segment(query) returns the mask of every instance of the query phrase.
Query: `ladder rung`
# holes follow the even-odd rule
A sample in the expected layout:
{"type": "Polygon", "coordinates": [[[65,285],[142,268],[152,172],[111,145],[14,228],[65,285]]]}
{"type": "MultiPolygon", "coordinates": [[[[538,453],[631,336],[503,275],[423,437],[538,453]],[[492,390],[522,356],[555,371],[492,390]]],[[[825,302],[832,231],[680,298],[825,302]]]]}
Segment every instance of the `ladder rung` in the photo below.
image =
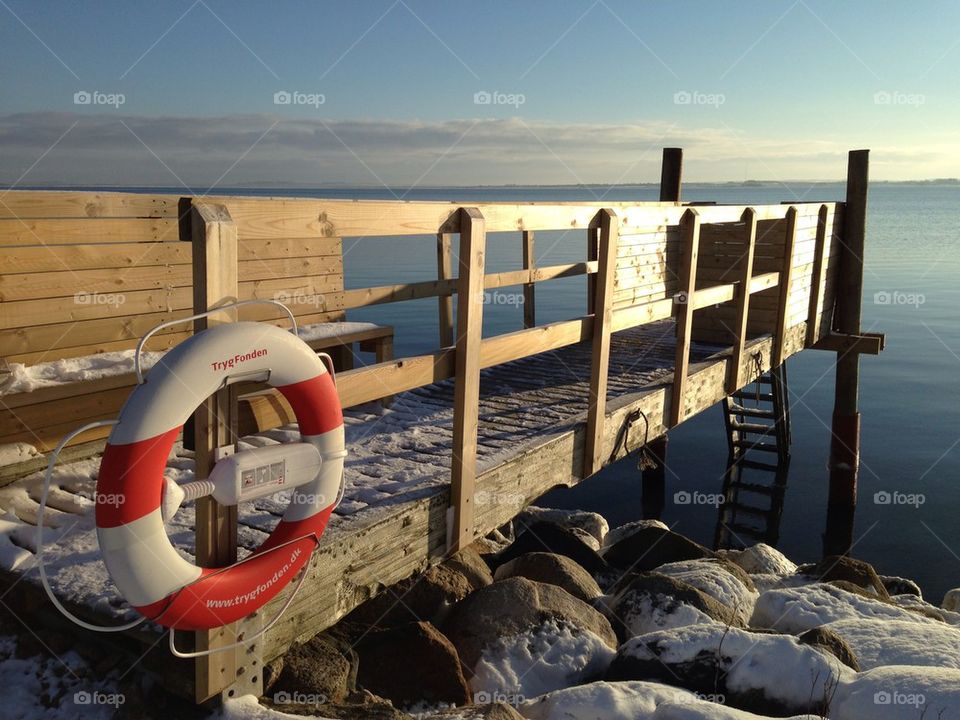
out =
{"type": "Polygon", "coordinates": [[[734,514],[741,513],[747,515],[766,518],[772,511],[747,505],[736,503],[738,504],[728,504],[726,510],[729,512],[734,514]]]}
{"type": "Polygon", "coordinates": [[[775,413],[773,410],[758,408],[747,407],[737,404],[733,404],[727,409],[731,415],[740,415],[750,417],[770,418],[771,419],[775,418],[775,413]]]}
{"type": "Polygon", "coordinates": [[[731,429],[738,431],[762,435],[769,435],[775,432],[777,426],[758,423],[750,423],[733,420],[731,423],[731,429]]]}
{"type": "Polygon", "coordinates": [[[757,494],[768,495],[773,495],[782,492],[783,488],[779,488],[758,483],[740,482],[729,483],[729,489],[749,492],[757,494]]]}
{"type": "Polygon", "coordinates": [[[733,446],[746,450],[754,450],[773,453],[779,453],[779,449],[774,445],[760,442],[750,441],[733,441],[733,446]]]}
{"type": "MultiPolygon", "coordinates": [[[[739,399],[748,399],[756,401],[758,397],[757,393],[751,392],[744,392],[742,389],[733,394],[739,399]]],[[[773,393],[759,393],[759,401],[764,402],[773,402],[774,398],[773,393]]]]}
{"type": "Polygon", "coordinates": [[[779,466],[748,459],[741,459],[739,462],[741,467],[750,469],[773,472],[777,472],[781,469],[779,466]]]}

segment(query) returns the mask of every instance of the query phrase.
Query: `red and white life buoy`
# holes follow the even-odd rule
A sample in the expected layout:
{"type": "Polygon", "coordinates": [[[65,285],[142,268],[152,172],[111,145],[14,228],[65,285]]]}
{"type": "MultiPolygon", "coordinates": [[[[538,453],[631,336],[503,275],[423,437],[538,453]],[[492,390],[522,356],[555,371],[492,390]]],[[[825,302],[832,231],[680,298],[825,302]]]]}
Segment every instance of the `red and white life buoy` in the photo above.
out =
{"type": "Polygon", "coordinates": [[[307,562],[334,509],[341,487],[345,452],[343,418],[332,377],[317,354],[296,335],[275,326],[250,321],[218,325],[193,336],[166,354],[127,400],[106,445],[97,482],[96,520],[99,543],[107,567],[121,594],[144,616],[166,627],[187,630],[208,629],[228,624],[254,612],[279,593],[307,562]],[[250,558],[223,569],[200,568],[179,555],[166,534],[161,509],[165,487],[164,468],[183,424],[203,401],[233,377],[268,373],[267,383],[282,393],[294,410],[302,440],[319,450],[317,477],[297,488],[283,517],[271,535],[250,558]]]}

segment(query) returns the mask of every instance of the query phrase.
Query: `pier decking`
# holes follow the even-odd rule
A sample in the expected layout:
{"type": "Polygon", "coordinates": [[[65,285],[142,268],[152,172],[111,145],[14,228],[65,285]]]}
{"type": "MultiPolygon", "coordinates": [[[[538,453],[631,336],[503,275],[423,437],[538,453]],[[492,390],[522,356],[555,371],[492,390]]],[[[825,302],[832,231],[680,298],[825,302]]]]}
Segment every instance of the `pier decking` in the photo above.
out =
{"type": "MultiPolygon", "coordinates": [[[[501,525],[550,487],[577,483],[609,463],[617,434],[632,411],[644,412],[652,440],[807,347],[817,347],[851,355],[879,351],[882,340],[847,325],[842,336],[831,331],[842,273],[860,273],[862,260],[849,252],[844,202],[737,206],[680,204],[678,171],[675,188],[664,187],[665,202],[601,204],[474,204],[375,202],[10,191],[0,205],[0,353],[9,362],[26,364],[131,348],[151,326],[240,299],[287,299],[300,323],[342,321],[350,308],[437,296],[440,335],[436,352],[396,360],[380,354],[375,364],[341,371],[336,382],[347,421],[347,493],[310,564],[303,588],[254,654],[223,652],[197,662],[196,695],[205,699],[233,685],[244,662],[270,660],[294,642],[328,627],[365,599],[501,525]],[[368,288],[343,288],[343,238],[426,234],[437,247],[437,280],[368,288]],[[535,324],[535,284],[578,274],[589,276],[585,315],[545,325],[535,324]],[[492,337],[481,337],[485,288],[523,287],[525,329],[492,337]],[[584,261],[542,268],[534,262],[534,232],[573,229],[584,232],[584,261]],[[486,234],[516,232],[522,248],[524,269],[493,274],[485,272],[486,234]],[[455,271],[452,248],[460,239],[455,271]]],[[[62,541],[50,547],[54,588],[96,616],[118,615],[96,548],[89,503],[76,495],[90,490],[105,429],[79,437],[58,475],[49,520],[61,528],[62,541]]],[[[169,463],[178,480],[206,477],[215,448],[238,441],[259,444],[295,437],[290,409],[276,393],[243,381],[222,391],[197,412],[195,455],[181,450],[169,463]]],[[[77,424],[115,416],[135,380],[129,373],[47,389],[40,401],[26,393],[0,395],[0,442],[20,441],[49,451],[51,440],[77,424]]],[[[206,565],[226,564],[259,544],[283,507],[282,498],[235,511],[204,499],[180,512],[169,529],[174,543],[206,565]]],[[[20,519],[6,537],[28,554],[38,495],[35,459],[5,472],[0,504],[20,519]]],[[[4,574],[14,592],[32,592],[32,559],[25,556],[4,574]]],[[[162,352],[205,325],[169,328],[153,338],[147,349],[162,352]]],[[[240,317],[284,324],[284,312],[273,305],[240,307],[240,317]]],[[[228,630],[197,638],[210,648],[231,641],[228,630]]],[[[270,619],[289,597],[289,588],[261,613],[270,619]]]]}

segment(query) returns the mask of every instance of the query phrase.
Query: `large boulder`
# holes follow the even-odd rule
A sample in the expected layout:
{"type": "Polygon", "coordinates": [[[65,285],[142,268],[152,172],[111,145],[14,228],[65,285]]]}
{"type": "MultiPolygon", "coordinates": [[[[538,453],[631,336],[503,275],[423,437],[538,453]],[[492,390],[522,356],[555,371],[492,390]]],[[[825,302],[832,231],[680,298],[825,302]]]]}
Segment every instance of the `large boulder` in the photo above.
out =
{"type": "Polygon", "coordinates": [[[390,587],[385,588],[376,596],[357,607],[346,618],[349,622],[378,627],[389,627],[404,623],[423,620],[439,624],[454,605],[474,591],[474,585],[468,577],[451,566],[435,565],[428,568],[421,574],[412,576],[390,587]]]}
{"type": "Polygon", "coordinates": [[[605,668],[617,646],[617,640],[608,620],[599,612],[559,587],[518,577],[498,581],[474,593],[456,607],[443,628],[456,648],[468,672],[471,689],[475,692],[521,693],[527,696],[583,680],[605,668]]]}
{"type": "Polygon", "coordinates": [[[958,588],[947,591],[941,604],[941,608],[954,612],[960,612],[960,588],[958,588]]]}
{"type": "Polygon", "coordinates": [[[889,600],[889,594],[873,566],[864,561],[845,556],[828,556],[810,568],[805,570],[805,574],[815,577],[823,582],[834,581],[841,581],[848,582],[865,589],[880,599],[889,600]]]}
{"type": "Polygon", "coordinates": [[[898,606],[929,618],[936,619],[951,625],[960,627],[960,613],[944,609],[927,602],[920,597],[913,594],[907,593],[908,594],[892,595],[890,600],[898,606]]]}
{"type": "Polygon", "coordinates": [[[658,567],[656,573],[680,580],[702,591],[734,612],[742,625],[746,624],[751,617],[758,594],[750,578],[741,568],[725,560],[708,558],[664,564],[658,567]]]}
{"type": "Polygon", "coordinates": [[[514,526],[518,530],[543,521],[550,522],[569,529],[577,529],[585,532],[592,536],[598,544],[602,544],[609,530],[608,523],[602,515],[588,511],[547,508],[529,506],[514,519],[514,526]]]}
{"type": "Polygon", "coordinates": [[[679,534],[654,526],[647,526],[638,528],[633,532],[607,548],[603,558],[612,565],[618,568],[635,572],[646,572],[651,571],[664,564],[682,561],[713,557],[714,553],[703,546],[679,534]]]}
{"type": "Polygon", "coordinates": [[[356,690],[357,656],[348,645],[326,634],[320,634],[305,643],[295,645],[278,661],[273,664],[276,678],[271,684],[269,691],[278,704],[284,704],[284,698],[291,698],[296,695],[308,697],[318,704],[335,703],[343,701],[351,691],[356,690]]]}
{"type": "Polygon", "coordinates": [[[859,673],[838,687],[832,703],[829,715],[830,720],[898,720],[927,718],[944,720],[960,717],[960,670],[944,668],[898,666],[887,666],[859,673]]]}
{"type": "Polygon", "coordinates": [[[462,574],[470,583],[473,589],[477,589],[487,586],[493,582],[491,571],[480,552],[476,544],[472,544],[443,562],[442,565],[462,574]]]}
{"type": "Polygon", "coordinates": [[[654,631],[691,625],[717,622],[739,626],[744,625],[734,611],[695,587],[679,579],[655,573],[634,576],[611,598],[603,599],[602,605],[621,641],[654,631]]]}
{"type": "Polygon", "coordinates": [[[843,639],[856,655],[862,671],[888,665],[942,667],[960,669],[960,630],[944,624],[927,622],[920,618],[916,621],[885,619],[850,618],[831,623],[825,627],[843,639]]]}
{"type": "Polygon", "coordinates": [[[778,550],[764,543],[759,543],[740,551],[724,551],[722,555],[751,575],[767,575],[786,576],[793,575],[797,570],[797,565],[778,550]]]}
{"type": "Polygon", "coordinates": [[[571,559],[592,574],[604,571],[608,566],[596,550],[570,530],[550,522],[537,522],[524,529],[517,537],[497,558],[497,564],[503,564],[520,556],[532,552],[545,552],[563,555],[571,559]]]}
{"type": "Polygon", "coordinates": [[[821,626],[802,633],[797,637],[800,642],[820,650],[835,657],[845,665],[855,671],[860,671],[860,665],[856,654],[844,639],[828,626],[821,626]]]}
{"type": "Polygon", "coordinates": [[[640,529],[645,528],[658,528],[664,530],[669,530],[668,526],[660,520],[652,519],[642,519],[626,523],[608,531],[603,540],[602,547],[607,548],[611,546],[640,529]]]}
{"type": "Polygon", "coordinates": [[[447,638],[428,622],[412,622],[387,629],[371,631],[358,641],[356,648],[359,658],[358,683],[378,695],[389,699],[398,706],[405,707],[421,701],[431,705],[439,703],[467,704],[471,697],[456,650],[447,638]]]}
{"type": "Polygon", "coordinates": [[[880,579],[888,593],[892,597],[896,595],[912,595],[918,598],[922,598],[922,590],[916,582],[910,579],[894,576],[888,576],[880,575],[880,579]]]}
{"type": "Polygon", "coordinates": [[[602,594],[600,587],[590,574],[567,556],[550,553],[533,552],[522,555],[501,565],[495,573],[495,579],[502,580],[511,577],[524,577],[538,582],[551,584],[562,588],[574,596],[589,603],[602,594]]]}
{"type": "Polygon", "coordinates": [[[751,632],[714,623],[666,630],[633,638],[622,645],[608,671],[606,680],[651,680],[669,683],[700,694],[723,696],[725,704],[752,712],[777,716],[805,713],[818,713],[826,709],[836,684],[854,675],[853,671],[834,658],[805,645],[790,636],[751,632]]]}

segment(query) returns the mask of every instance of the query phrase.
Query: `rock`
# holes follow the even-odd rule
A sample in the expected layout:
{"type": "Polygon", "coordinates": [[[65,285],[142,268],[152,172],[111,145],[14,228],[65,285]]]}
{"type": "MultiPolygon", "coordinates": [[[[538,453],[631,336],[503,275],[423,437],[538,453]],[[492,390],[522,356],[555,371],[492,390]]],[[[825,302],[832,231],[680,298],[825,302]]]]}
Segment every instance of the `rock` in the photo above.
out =
{"type": "Polygon", "coordinates": [[[355,687],[357,658],[350,648],[323,633],[302,644],[295,645],[285,654],[277,677],[270,690],[274,697],[289,697],[297,693],[313,698],[319,704],[342,701],[355,687]]]}
{"type": "Polygon", "coordinates": [[[913,595],[919,598],[923,598],[921,589],[917,583],[910,579],[893,576],[886,576],[880,575],[880,580],[891,597],[895,595],[913,595]]]}
{"type": "Polygon", "coordinates": [[[474,590],[484,587],[492,583],[493,579],[490,569],[475,544],[471,544],[441,564],[460,573],[469,581],[474,590]]]}
{"type": "Polygon", "coordinates": [[[865,671],[878,667],[891,665],[906,666],[923,666],[960,669],[960,630],[944,624],[926,622],[919,618],[915,621],[905,620],[852,618],[834,622],[825,626],[844,640],[857,656],[861,669],[865,671]]]}
{"type": "Polygon", "coordinates": [[[821,650],[835,657],[845,665],[857,672],[861,669],[856,655],[844,639],[828,626],[822,626],[806,631],[798,636],[798,640],[802,643],[821,650]]]}
{"type": "Polygon", "coordinates": [[[889,601],[889,595],[874,567],[864,561],[844,556],[828,556],[805,572],[823,581],[846,581],[873,592],[879,598],[889,601]]]}
{"type": "MultiPolygon", "coordinates": [[[[684,715],[671,715],[669,720],[692,720],[697,717],[689,714],[695,703],[722,713],[721,706],[703,701],[691,692],[659,683],[639,681],[615,682],[597,681],[584,685],[563,689],[528,700],[519,708],[525,718],[533,720],[646,720],[661,716],[655,712],[660,705],[683,707],[684,715]]],[[[720,720],[716,715],[710,715],[711,720],[720,720]]],[[[729,715],[722,715],[722,720],[728,720],[729,715]]]]}
{"type": "Polygon", "coordinates": [[[418,720],[524,720],[523,716],[518,713],[511,705],[503,702],[490,703],[450,709],[428,714],[418,714],[418,720]]]}
{"type": "Polygon", "coordinates": [[[601,545],[609,530],[608,523],[602,515],[590,511],[544,508],[529,505],[514,521],[515,528],[525,528],[535,523],[544,521],[553,523],[569,529],[579,529],[589,534],[601,545]]]}
{"type": "Polygon", "coordinates": [[[926,718],[932,720],[960,717],[960,671],[946,668],[890,666],[861,672],[839,686],[832,702],[829,716],[831,720],[898,720],[926,718]]]}
{"type": "Polygon", "coordinates": [[[667,525],[660,520],[648,519],[644,519],[626,523],[611,530],[607,533],[603,540],[602,547],[606,548],[611,546],[640,529],[649,528],[656,528],[665,530],[669,529],[667,525]]]}
{"type": "Polygon", "coordinates": [[[922,622],[937,622],[873,597],[854,594],[829,583],[816,583],[798,587],[775,589],[761,593],[756,603],[750,622],[750,627],[775,629],[780,632],[797,634],[838,620],[858,618],[902,620],[922,622]]]}
{"type": "Polygon", "coordinates": [[[713,552],[677,533],[657,527],[641,527],[609,547],[604,554],[604,559],[609,563],[619,568],[636,572],[647,572],[667,563],[713,557],[713,552]]]}
{"type": "Polygon", "coordinates": [[[732,610],[700,590],[681,580],[656,573],[635,576],[611,599],[604,601],[606,613],[621,640],[655,631],[689,625],[716,622],[739,626],[744,625],[732,610]]]}
{"type": "Polygon", "coordinates": [[[465,666],[472,672],[486,648],[502,638],[519,635],[540,626],[547,620],[561,621],[570,626],[593,633],[611,648],[616,649],[617,640],[608,620],[598,611],[558,587],[521,578],[516,577],[496,582],[475,592],[456,606],[442,629],[457,649],[465,666]]]}
{"type": "Polygon", "coordinates": [[[358,681],[364,688],[401,706],[408,706],[422,701],[428,704],[447,703],[462,705],[470,702],[470,693],[462,671],[458,654],[450,641],[428,622],[412,622],[388,629],[370,631],[356,645],[359,661],[358,681]]]}
{"type": "MultiPolygon", "coordinates": [[[[303,702],[302,698],[296,702],[277,702],[274,695],[274,701],[266,704],[288,715],[295,715],[315,718],[320,717],[330,720],[413,720],[412,716],[397,709],[386,699],[378,697],[367,691],[356,691],[349,694],[342,702],[322,704],[303,702]]],[[[236,719],[258,718],[262,716],[253,708],[235,714],[236,719]]],[[[293,700],[294,696],[280,696],[281,699],[293,700]]],[[[246,698],[241,698],[231,703],[241,703],[246,698]]]]}
{"type": "Polygon", "coordinates": [[[892,595],[890,600],[899,607],[915,612],[917,612],[927,617],[941,621],[951,625],[960,627],[960,613],[955,612],[937,607],[917,596],[912,594],[892,595]]]}
{"type": "Polygon", "coordinates": [[[583,529],[575,527],[567,528],[567,530],[582,541],[586,545],[595,551],[599,551],[601,547],[600,542],[592,535],[583,529]]]}
{"type": "Polygon", "coordinates": [[[551,553],[534,552],[522,555],[500,566],[494,575],[497,580],[518,576],[539,582],[555,585],[562,588],[575,597],[589,603],[602,594],[599,586],[590,574],[568,557],[551,553]]]}
{"type": "Polygon", "coordinates": [[[797,565],[776,549],[764,543],[760,543],[738,552],[727,552],[727,558],[749,574],[767,574],[781,576],[792,575],[797,572],[797,565]]]}
{"type": "Polygon", "coordinates": [[[941,604],[941,608],[954,612],[960,612],[960,588],[958,588],[947,591],[941,604]]]}
{"type": "Polygon", "coordinates": [[[423,620],[439,624],[454,605],[475,590],[472,582],[463,574],[452,567],[437,565],[428,568],[422,573],[411,577],[385,589],[381,593],[357,607],[345,618],[350,622],[379,627],[389,627],[404,623],[423,620]]]}
{"type": "Polygon", "coordinates": [[[510,546],[505,549],[497,558],[498,564],[502,564],[530,552],[545,552],[565,555],[592,574],[606,570],[606,563],[597,552],[571,531],[558,525],[547,522],[537,522],[525,529],[510,546]]]}
{"type": "Polygon", "coordinates": [[[722,695],[726,705],[764,715],[781,716],[805,713],[818,713],[824,710],[837,683],[856,675],[850,668],[789,636],[751,632],[714,623],[667,630],[636,637],[623,644],[607,673],[607,680],[654,680],[680,686],[688,690],[705,695],[722,695]]]}
{"type": "Polygon", "coordinates": [[[739,567],[726,560],[709,558],[664,564],[658,567],[656,573],[680,580],[702,591],[734,612],[742,625],[746,625],[752,614],[754,605],[759,595],[756,591],[750,577],[739,567]]]}

